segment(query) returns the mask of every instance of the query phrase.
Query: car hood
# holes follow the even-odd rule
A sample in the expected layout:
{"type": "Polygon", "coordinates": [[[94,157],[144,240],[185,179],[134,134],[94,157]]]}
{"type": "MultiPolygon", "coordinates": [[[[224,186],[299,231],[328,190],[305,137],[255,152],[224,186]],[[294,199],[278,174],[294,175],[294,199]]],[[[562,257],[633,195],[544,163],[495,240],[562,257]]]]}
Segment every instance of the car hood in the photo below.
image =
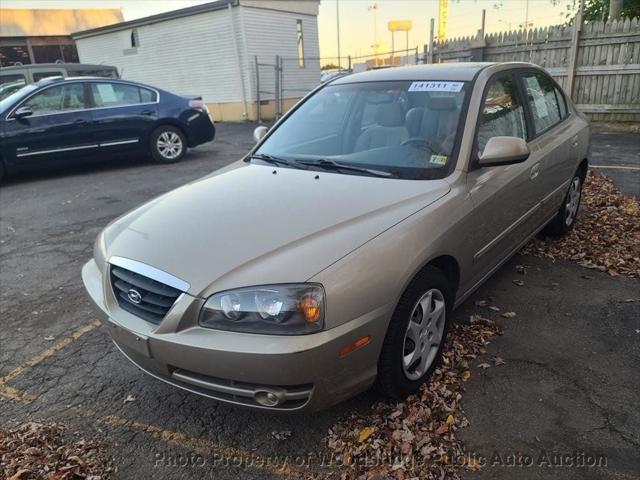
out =
{"type": "Polygon", "coordinates": [[[118,219],[106,228],[103,237],[106,259],[116,256],[137,260],[169,273],[189,283],[188,294],[204,297],[221,290],[244,286],[305,281],[379,234],[446,194],[451,189],[445,180],[403,180],[273,167],[237,162],[224,169],[179,188],[153,200],[118,219]]]}

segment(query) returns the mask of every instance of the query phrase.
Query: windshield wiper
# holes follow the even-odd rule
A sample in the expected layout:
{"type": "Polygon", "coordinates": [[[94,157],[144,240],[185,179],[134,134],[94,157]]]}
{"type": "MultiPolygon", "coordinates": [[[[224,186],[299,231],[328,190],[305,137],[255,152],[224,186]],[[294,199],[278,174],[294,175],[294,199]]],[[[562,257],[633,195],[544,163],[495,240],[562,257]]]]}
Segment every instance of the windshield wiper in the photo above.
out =
{"type": "Polygon", "coordinates": [[[370,169],[365,167],[361,167],[353,165],[340,163],[329,159],[318,159],[316,160],[302,160],[298,162],[310,166],[322,168],[328,170],[346,170],[363,173],[373,176],[382,177],[395,177],[394,173],[378,170],[370,169]]]}
{"type": "Polygon", "coordinates": [[[286,159],[268,154],[254,154],[249,157],[249,160],[254,158],[268,163],[287,166],[302,169],[308,169],[308,167],[300,162],[293,160],[286,159]]]}

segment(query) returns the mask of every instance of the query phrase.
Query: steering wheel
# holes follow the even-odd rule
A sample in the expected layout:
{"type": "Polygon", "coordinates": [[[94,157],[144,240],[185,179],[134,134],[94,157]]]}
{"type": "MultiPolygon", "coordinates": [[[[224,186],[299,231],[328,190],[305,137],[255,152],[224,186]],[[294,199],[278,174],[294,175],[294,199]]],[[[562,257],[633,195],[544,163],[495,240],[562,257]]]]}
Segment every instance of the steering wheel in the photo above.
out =
{"type": "Polygon", "coordinates": [[[416,144],[426,146],[432,153],[436,153],[440,150],[432,142],[423,138],[417,137],[411,137],[401,143],[401,146],[416,144]]]}

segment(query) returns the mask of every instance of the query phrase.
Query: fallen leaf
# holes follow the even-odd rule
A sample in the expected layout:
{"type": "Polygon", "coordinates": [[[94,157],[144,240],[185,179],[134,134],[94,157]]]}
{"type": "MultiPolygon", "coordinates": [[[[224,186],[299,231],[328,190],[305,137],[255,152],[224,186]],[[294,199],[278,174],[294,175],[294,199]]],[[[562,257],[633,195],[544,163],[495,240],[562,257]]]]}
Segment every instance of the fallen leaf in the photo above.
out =
{"type": "Polygon", "coordinates": [[[280,441],[282,441],[288,439],[291,435],[291,431],[289,430],[285,430],[281,431],[272,431],[271,434],[274,438],[280,441]]]}
{"type": "Polygon", "coordinates": [[[462,377],[464,381],[468,380],[471,376],[471,372],[468,370],[467,370],[463,372],[462,377]]]}
{"type": "Polygon", "coordinates": [[[455,422],[455,418],[451,415],[449,415],[446,420],[446,423],[449,425],[453,425],[455,422]]]}
{"type": "Polygon", "coordinates": [[[485,369],[487,369],[491,367],[491,365],[487,363],[480,363],[482,364],[478,364],[478,368],[485,369]]]}
{"type": "Polygon", "coordinates": [[[489,309],[493,311],[497,311],[496,312],[500,311],[500,308],[495,306],[489,306],[489,309]]]}
{"type": "Polygon", "coordinates": [[[505,312],[501,314],[501,317],[508,318],[512,318],[516,317],[516,313],[512,311],[508,311],[510,312],[505,312]]]}
{"type": "Polygon", "coordinates": [[[443,424],[435,430],[435,433],[439,435],[442,435],[448,432],[449,431],[449,427],[446,423],[444,424],[443,424]]]}
{"type": "Polygon", "coordinates": [[[475,302],[475,304],[476,306],[483,307],[488,305],[488,302],[485,300],[479,300],[475,302]]]}
{"type": "Polygon", "coordinates": [[[495,366],[505,365],[505,361],[500,357],[494,357],[493,360],[495,366]]]}
{"type": "Polygon", "coordinates": [[[358,438],[358,442],[361,443],[365,442],[372,434],[375,430],[371,427],[364,427],[360,432],[358,438]]]}
{"type": "Polygon", "coordinates": [[[518,286],[524,286],[524,281],[523,281],[519,279],[515,279],[511,281],[518,286]]]}
{"type": "Polygon", "coordinates": [[[123,403],[128,403],[136,401],[136,397],[132,395],[129,395],[124,399],[123,403]]]}
{"type": "Polygon", "coordinates": [[[45,339],[43,340],[48,341],[52,341],[56,338],[54,336],[50,335],[43,338],[45,339]]]}

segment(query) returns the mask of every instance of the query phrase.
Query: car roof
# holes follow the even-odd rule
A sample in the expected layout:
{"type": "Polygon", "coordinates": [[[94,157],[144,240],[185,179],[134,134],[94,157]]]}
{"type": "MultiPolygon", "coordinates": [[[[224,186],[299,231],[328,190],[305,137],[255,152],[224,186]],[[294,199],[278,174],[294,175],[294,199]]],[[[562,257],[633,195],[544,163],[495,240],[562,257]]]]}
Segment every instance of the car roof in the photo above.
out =
{"type": "Polygon", "coordinates": [[[396,67],[373,70],[347,75],[330,82],[332,85],[362,82],[389,81],[401,81],[405,80],[422,81],[432,80],[435,81],[472,81],[479,72],[486,68],[497,65],[508,65],[514,68],[530,68],[532,67],[539,68],[532,64],[524,62],[506,62],[502,63],[482,62],[462,62],[460,63],[449,63],[420,65],[396,67]]]}

